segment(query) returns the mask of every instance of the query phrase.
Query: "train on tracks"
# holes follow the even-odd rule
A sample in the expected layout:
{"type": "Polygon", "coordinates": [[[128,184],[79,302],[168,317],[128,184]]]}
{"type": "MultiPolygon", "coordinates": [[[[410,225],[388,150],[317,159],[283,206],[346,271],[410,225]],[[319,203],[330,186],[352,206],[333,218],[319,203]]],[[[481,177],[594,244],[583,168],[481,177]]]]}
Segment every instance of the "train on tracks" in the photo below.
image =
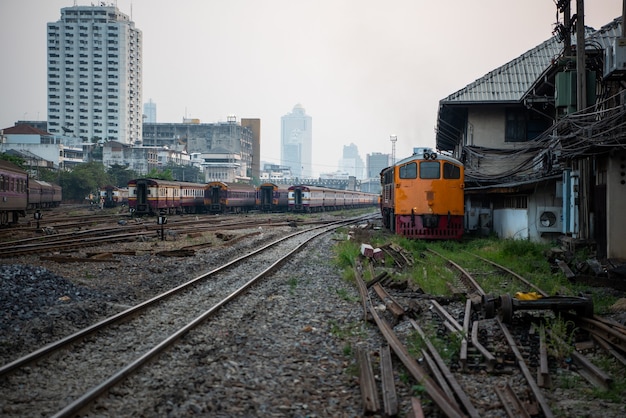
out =
{"type": "Polygon", "coordinates": [[[380,210],[384,227],[396,234],[415,239],[461,239],[464,231],[464,165],[454,158],[439,154],[429,148],[415,148],[413,155],[398,162],[380,172],[381,184],[380,210]]]}
{"type": "Polygon", "coordinates": [[[333,210],[350,209],[377,205],[379,200],[379,195],[375,194],[356,191],[342,190],[306,185],[294,185],[289,187],[288,192],[288,210],[291,212],[300,212],[307,213],[333,210]]]}
{"type": "Polygon", "coordinates": [[[288,210],[289,196],[289,191],[288,186],[265,182],[257,188],[257,199],[256,204],[259,210],[266,212],[284,212],[288,210]]]}
{"type": "Polygon", "coordinates": [[[0,226],[2,226],[18,222],[19,217],[25,217],[28,210],[36,210],[46,208],[56,207],[60,205],[62,198],[62,189],[60,186],[50,183],[33,179],[28,176],[27,172],[16,165],[7,161],[0,161],[0,226]]]}
{"type": "Polygon", "coordinates": [[[288,187],[270,183],[264,183],[257,187],[249,184],[213,181],[205,184],[149,179],[129,180],[128,187],[128,203],[130,211],[138,215],[178,214],[187,213],[243,213],[255,210],[266,212],[301,212],[305,213],[372,206],[378,204],[378,195],[358,192],[302,185],[288,187]]]}
{"type": "Polygon", "coordinates": [[[121,188],[111,185],[107,185],[100,188],[99,194],[102,205],[106,208],[111,208],[119,206],[123,206],[128,204],[128,188],[121,188]]]}

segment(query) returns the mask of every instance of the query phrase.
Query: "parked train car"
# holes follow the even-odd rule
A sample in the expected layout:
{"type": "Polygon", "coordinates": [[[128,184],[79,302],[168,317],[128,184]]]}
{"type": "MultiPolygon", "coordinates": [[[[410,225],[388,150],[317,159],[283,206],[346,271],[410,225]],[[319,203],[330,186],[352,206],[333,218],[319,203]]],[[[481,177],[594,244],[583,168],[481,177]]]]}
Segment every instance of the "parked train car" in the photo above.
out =
{"type": "Polygon", "coordinates": [[[304,185],[294,185],[289,187],[288,208],[289,212],[302,212],[306,213],[344,209],[349,209],[376,205],[378,202],[378,195],[364,192],[333,189],[323,187],[304,185]]]}
{"type": "Polygon", "coordinates": [[[203,211],[204,203],[204,184],[161,180],[155,179],[142,178],[138,179],[130,180],[128,184],[128,204],[131,211],[138,215],[178,214],[183,213],[197,213],[203,211]]]}
{"type": "Polygon", "coordinates": [[[128,203],[128,188],[120,188],[115,186],[109,185],[100,188],[100,199],[104,208],[110,208],[118,206],[127,205],[128,203]]]}
{"type": "Polygon", "coordinates": [[[27,173],[16,165],[6,161],[0,160],[0,225],[5,225],[17,222],[19,217],[24,216],[28,205],[28,178],[27,173]]]}
{"type": "Polygon", "coordinates": [[[259,210],[266,212],[283,212],[288,210],[288,195],[289,191],[287,186],[283,185],[277,185],[273,183],[262,183],[257,189],[256,205],[259,210]]]}
{"type": "Polygon", "coordinates": [[[28,209],[36,209],[56,207],[60,205],[62,198],[62,188],[58,185],[39,180],[29,179],[28,186],[28,209]]]}
{"type": "Polygon", "coordinates": [[[400,161],[393,165],[382,170],[380,174],[382,187],[380,207],[384,227],[397,234],[415,239],[461,239],[464,231],[464,168],[462,163],[457,160],[437,153],[428,148],[415,148],[413,155],[400,161]]]}
{"type": "Polygon", "coordinates": [[[57,207],[61,204],[62,196],[62,188],[58,185],[42,181],[35,180],[28,177],[27,172],[16,165],[7,161],[0,160],[0,225],[6,225],[18,222],[19,217],[24,217],[27,210],[32,210],[57,207]]]}
{"type": "Polygon", "coordinates": [[[237,213],[246,212],[256,207],[257,189],[252,185],[241,183],[231,183],[215,181],[205,185],[204,198],[204,204],[207,210],[211,213],[237,213]]]}

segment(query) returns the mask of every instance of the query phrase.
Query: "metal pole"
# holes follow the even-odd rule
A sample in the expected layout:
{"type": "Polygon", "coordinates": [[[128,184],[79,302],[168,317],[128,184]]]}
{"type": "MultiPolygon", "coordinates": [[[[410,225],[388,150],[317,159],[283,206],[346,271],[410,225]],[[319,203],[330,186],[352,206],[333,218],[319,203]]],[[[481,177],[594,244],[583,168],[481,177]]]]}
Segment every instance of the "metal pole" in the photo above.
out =
{"type": "Polygon", "coordinates": [[[577,110],[580,111],[587,107],[586,96],[587,87],[586,89],[585,46],[585,37],[584,14],[584,0],[577,0],[576,38],[577,87],[577,110]]]}

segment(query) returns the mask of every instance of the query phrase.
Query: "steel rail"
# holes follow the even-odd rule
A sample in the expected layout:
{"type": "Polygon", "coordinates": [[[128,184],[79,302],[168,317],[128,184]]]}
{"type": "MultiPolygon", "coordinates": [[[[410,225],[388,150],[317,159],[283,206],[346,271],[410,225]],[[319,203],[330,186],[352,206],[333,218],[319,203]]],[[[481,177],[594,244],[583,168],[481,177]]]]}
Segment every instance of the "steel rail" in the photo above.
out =
{"type": "MultiPolygon", "coordinates": [[[[73,401],[52,417],[57,418],[71,417],[85,409],[99,397],[138,369],[143,365],[154,358],[189,332],[198,326],[224,306],[249,289],[252,285],[273,272],[289,258],[298,252],[313,239],[338,227],[329,225],[353,223],[357,221],[338,221],[326,226],[315,227],[303,232],[309,232],[316,229],[324,229],[308,240],[299,244],[276,261],[218,303],[165,339],[160,343],[137,359],[119,370],[105,381],[87,391],[84,395],[73,401]]],[[[298,234],[296,233],[277,241],[281,241],[298,234]]],[[[233,264],[234,260],[225,265],[229,266],[233,264]]],[[[206,277],[210,272],[198,277],[206,277]]],[[[266,249],[269,246],[265,246],[261,249],[266,249]]],[[[260,249],[253,252],[258,253],[260,249]]]]}
{"type": "Polygon", "coordinates": [[[446,380],[465,409],[470,417],[478,418],[480,415],[464,391],[439,354],[439,353],[418,324],[413,319],[409,319],[410,322],[414,329],[416,329],[422,340],[426,345],[438,368],[440,369],[446,380]]]}
{"type": "Polygon", "coordinates": [[[486,295],[486,293],[479,284],[473,277],[473,276],[462,267],[458,264],[439,253],[431,249],[426,249],[430,252],[438,256],[443,259],[448,263],[455,267],[461,273],[464,278],[462,281],[471,288],[477,292],[482,296],[486,295]]]}
{"type": "MultiPolygon", "coordinates": [[[[535,398],[539,404],[546,418],[552,418],[553,416],[552,412],[548,404],[525,362],[523,357],[516,344],[512,334],[508,330],[505,324],[498,318],[496,318],[499,325],[504,335],[516,358],[517,365],[521,370],[535,398]]],[[[471,284],[476,284],[475,289],[485,298],[486,294],[482,288],[465,269],[435,251],[429,250],[430,251],[447,261],[464,274],[468,279],[471,284]]],[[[495,265],[499,267],[504,267],[499,265],[495,265]]]]}
{"type": "Polygon", "coordinates": [[[510,418],[529,418],[531,417],[522,403],[508,383],[506,383],[503,387],[497,386],[495,388],[496,393],[505,410],[510,418]]]}
{"type": "Polygon", "coordinates": [[[363,305],[370,313],[372,318],[375,322],[386,340],[396,355],[415,379],[424,386],[427,393],[444,414],[449,417],[463,417],[464,415],[462,411],[454,399],[450,399],[417,362],[410,354],[386,321],[380,318],[373,306],[367,290],[366,285],[361,276],[358,266],[356,264],[354,267],[356,281],[362,298],[363,305]]]}
{"type": "Polygon", "coordinates": [[[482,260],[493,265],[494,266],[508,273],[513,276],[517,279],[535,290],[543,296],[548,298],[549,294],[538,287],[520,275],[504,266],[503,266],[488,259],[471,253],[464,250],[462,251],[466,253],[482,260]]]}
{"type": "Polygon", "coordinates": [[[540,406],[545,418],[551,418],[554,416],[541,390],[535,381],[525,362],[523,357],[516,344],[512,334],[509,331],[506,325],[498,318],[496,319],[505,337],[515,356],[517,363],[529,385],[534,396],[540,406]]]}
{"type": "MultiPolygon", "coordinates": [[[[38,349],[5,365],[0,366],[0,378],[10,372],[40,359],[49,354],[100,330],[108,326],[119,322],[189,287],[207,278],[265,250],[299,234],[304,233],[325,227],[323,225],[292,233],[288,235],[263,246],[249,253],[236,258],[208,272],[194,278],[182,284],[123,311],[102,320],[92,325],[63,338],[38,349]]],[[[327,226],[339,224],[348,223],[345,221],[335,221],[327,226]]]]}

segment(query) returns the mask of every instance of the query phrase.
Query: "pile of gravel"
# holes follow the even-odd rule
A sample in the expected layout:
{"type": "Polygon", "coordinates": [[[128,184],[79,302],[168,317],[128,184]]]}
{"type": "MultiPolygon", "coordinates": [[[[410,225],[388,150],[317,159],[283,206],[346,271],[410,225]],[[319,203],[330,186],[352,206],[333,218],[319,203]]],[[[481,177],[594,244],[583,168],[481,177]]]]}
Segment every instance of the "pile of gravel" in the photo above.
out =
{"type": "Polygon", "coordinates": [[[106,302],[109,298],[106,294],[87,288],[75,285],[70,281],[51,272],[46,268],[35,266],[13,264],[9,265],[0,265],[0,344],[0,358],[5,362],[21,354],[26,354],[54,337],[67,335],[69,330],[79,329],[93,323],[93,318],[107,312],[97,312],[102,309],[107,310],[106,302]]]}

